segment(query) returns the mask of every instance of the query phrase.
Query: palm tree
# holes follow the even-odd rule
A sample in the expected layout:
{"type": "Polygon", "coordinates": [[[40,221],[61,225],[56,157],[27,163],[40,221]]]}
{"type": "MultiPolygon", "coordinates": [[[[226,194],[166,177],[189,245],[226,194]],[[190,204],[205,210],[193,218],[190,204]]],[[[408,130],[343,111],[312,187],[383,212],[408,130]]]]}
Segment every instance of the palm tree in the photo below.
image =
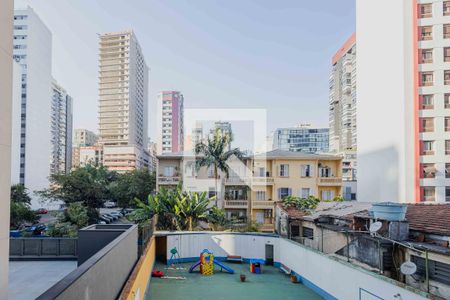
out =
{"type": "Polygon", "coordinates": [[[218,187],[219,171],[225,173],[227,179],[229,176],[229,168],[227,161],[234,156],[241,160],[244,154],[237,148],[229,150],[229,146],[232,140],[231,134],[225,133],[219,128],[217,128],[212,136],[209,136],[206,143],[202,142],[195,145],[196,163],[196,167],[198,171],[202,167],[214,167],[215,187],[216,194],[215,205],[217,206],[218,196],[217,198],[218,187]]]}
{"type": "Polygon", "coordinates": [[[208,206],[210,202],[211,198],[208,198],[206,192],[201,193],[193,192],[195,193],[187,192],[180,192],[177,198],[177,202],[175,206],[175,215],[179,216],[179,220],[183,220],[183,228],[187,227],[189,231],[192,231],[194,222],[197,222],[201,218],[206,218],[207,216],[208,206]]]}

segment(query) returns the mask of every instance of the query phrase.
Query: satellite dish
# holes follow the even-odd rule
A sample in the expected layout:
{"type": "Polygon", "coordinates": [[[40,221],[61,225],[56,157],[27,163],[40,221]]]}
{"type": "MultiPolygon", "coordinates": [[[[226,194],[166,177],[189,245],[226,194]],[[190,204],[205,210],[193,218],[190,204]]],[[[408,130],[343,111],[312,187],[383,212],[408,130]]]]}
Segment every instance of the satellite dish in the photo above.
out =
{"type": "Polygon", "coordinates": [[[407,275],[411,275],[417,272],[417,268],[416,264],[410,261],[406,261],[408,262],[404,262],[400,267],[400,270],[402,274],[407,275]]]}
{"type": "Polygon", "coordinates": [[[378,221],[373,223],[370,226],[369,230],[371,233],[375,233],[379,231],[381,229],[382,225],[382,223],[378,221]]]}

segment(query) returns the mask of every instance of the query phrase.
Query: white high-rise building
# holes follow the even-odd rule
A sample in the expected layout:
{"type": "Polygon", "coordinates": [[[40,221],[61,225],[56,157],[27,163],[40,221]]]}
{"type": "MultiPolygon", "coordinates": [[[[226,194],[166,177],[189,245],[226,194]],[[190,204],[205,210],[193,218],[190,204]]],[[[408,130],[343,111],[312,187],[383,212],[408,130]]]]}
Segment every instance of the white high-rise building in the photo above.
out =
{"type": "Polygon", "coordinates": [[[100,34],[99,63],[99,142],[103,146],[104,156],[104,166],[117,171],[128,171],[135,168],[148,167],[148,154],[147,150],[148,142],[148,69],[141,48],[133,31],[125,31],[121,32],[100,34]]]}
{"type": "Polygon", "coordinates": [[[76,129],[74,130],[73,139],[73,143],[72,143],[74,147],[87,146],[92,146],[96,144],[98,139],[97,135],[93,132],[89,130],[85,129],[76,129]]]}
{"type": "Polygon", "coordinates": [[[357,1],[357,34],[358,56],[357,60],[358,112],[358,201],[432,202],[445,202],[450,200],[450,1],[435,0],[357,1]]]}
{"type": "Polygon", "coordinates": [[[73,101],[71,96],[67,94],[66,90],[59,85],[56,81],[52,81],[52,103],[51,130],[52,150],[50,166],[51,170],[50,169],[51,174],[64,173],[69,172],[71,168],[72,154],[72,109],[73,101]]]}
{"type": "Polygon", "coordinates": [[[18,167],[20,171],[12,170],[12,183],[23,183],[29,191],[32,198],[32,207],[36,209],[39,205],[37,196],[31,192],[44,189],[49,186],[50,165],[52,146],[51,126],[52,112],[52,93],[51,88],[52,78],[51,74],[52,34],[41,20],[31,8],[27,8],[14,11],[13,59],[21,66],[18,70],[20,79],[20,105],[18,111],[14,114],[13,119],[20,119],[20,128],[13,133],[13,158],[18,156],[19,162],[13,162],[12,166],[18,167]]]}
{"type": "Polygon", "coordinates": [[[353,34],[336,53],[332,59],[332,68],[329,80],[329,87],[330,91],[329,98],[329,124],[330,130],[329,135],[330,151],[339,152],[356,149],[356,57],[356,34],[353,34]]]}
{"type": "Polygon", "coordinates": [[[184,118],[183,114],[184,108],[184,97],[179,91],[163,91],[158,94],[157,111],[157,133],[158,135],[157,140],[158,154],[165,153],[174,153],[184,151],[184,118]]]}

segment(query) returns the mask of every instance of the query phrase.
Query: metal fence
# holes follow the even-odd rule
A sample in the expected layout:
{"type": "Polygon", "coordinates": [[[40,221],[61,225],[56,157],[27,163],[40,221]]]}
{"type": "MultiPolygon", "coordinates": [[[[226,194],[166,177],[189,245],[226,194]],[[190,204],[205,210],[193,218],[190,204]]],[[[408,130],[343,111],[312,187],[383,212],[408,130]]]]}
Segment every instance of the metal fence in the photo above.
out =
{"type": "Polygon", "coordinates": [[[139,225],[139,229],[138,234],[139,232],[138,239],[138,256],[140,257],[143,253],[143,252],[147,245],[153,235],[157,220],[157,216],[155,214],[148,222],[139,225]]]}
{"type": "Polygon", "coordinates": [[[77,246],[78,238],[10,238],[10,259],[43,259],[47,258],[56,259],[77,259],[77,246]]]}

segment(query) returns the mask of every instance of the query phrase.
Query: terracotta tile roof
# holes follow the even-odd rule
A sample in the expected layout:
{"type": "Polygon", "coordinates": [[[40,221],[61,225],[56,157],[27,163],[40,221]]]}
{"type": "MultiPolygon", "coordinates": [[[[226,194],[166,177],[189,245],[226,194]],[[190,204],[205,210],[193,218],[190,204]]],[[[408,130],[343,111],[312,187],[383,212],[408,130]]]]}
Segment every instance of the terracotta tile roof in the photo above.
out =
{"type": "Polygon", "coordinates": [[[364,203],[353,201],[349,202],[343,201],[345,202],[320,202],[317,207],[317,208],[313,210],[305,211],[292,207],[288,208],[284,207],[282,203],[276,204],[287,213],[291,219],[305,219],[303,220],[313,221],[321,217],[331,217],[341,219],[352,219],[354,214],[360,212],[366,211],[372,205],[369,203],[364,203]]]}
{"type": "Polygon", "coordinates": [[[409,224],[410,229],[413,230],[420,231],[428,233],[433,233],[443,235],[450,236],[450,203],[448,204],[412,204],[408,205],[406,217],[409,224]]]}

